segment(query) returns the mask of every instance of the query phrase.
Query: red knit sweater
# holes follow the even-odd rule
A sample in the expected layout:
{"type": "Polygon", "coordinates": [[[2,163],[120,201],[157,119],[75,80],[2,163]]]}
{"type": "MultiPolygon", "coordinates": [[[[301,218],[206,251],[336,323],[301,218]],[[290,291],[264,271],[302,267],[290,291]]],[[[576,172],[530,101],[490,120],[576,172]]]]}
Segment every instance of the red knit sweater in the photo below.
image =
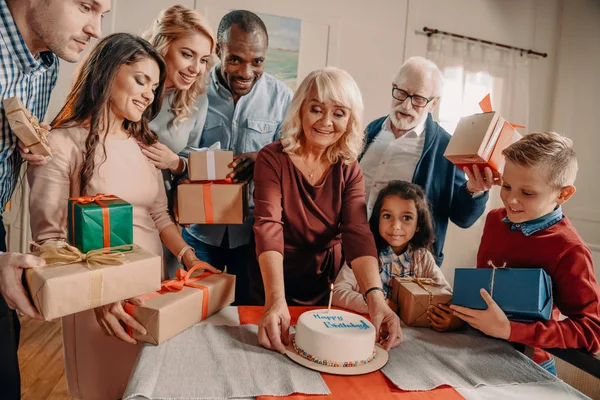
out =
{"type": "Polygon", "coordinates": [[[478,268],[489,268],[488,259],[498,266],[506,262],[506,266],[512,268],[543,268],[552,279],[554,303],[551,320],[527,324],[511,321],[511,333],[509,341],[520,343],[536,348],[533,360],[540,364],[551,356],[538,348],[574,348],[583,349],[594,353],[600,351],[600,290],[595,276],[591,253],[567,217],[550,227],[526,236],[520,231],[511,231],[509,223],[501,222],[507,213],[503,208],[491,211],[487,218],[478,254],[477,263],[478,268]],[[557,320],[560,312],[568,318],[561,321],[557,320]]]}

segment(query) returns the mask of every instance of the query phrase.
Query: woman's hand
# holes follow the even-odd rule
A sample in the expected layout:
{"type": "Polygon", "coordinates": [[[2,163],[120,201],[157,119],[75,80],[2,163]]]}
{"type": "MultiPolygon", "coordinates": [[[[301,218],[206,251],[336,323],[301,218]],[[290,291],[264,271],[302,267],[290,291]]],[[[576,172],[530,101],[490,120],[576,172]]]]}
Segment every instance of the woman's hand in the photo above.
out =
{"type": "Polygon", "coordinates": [[[156,168],[163,170],[164,169],[169,169],[175,176],[181,173],[181,160],[179,156],[172,151],[164,144],[158,142],[149,146],[142,143],[139,144],[142,149],[142,153],[154,164],[156,168]]]}
{"type": "Polygon", "coordinates": [[[258,325],[258,340],[261,345],[268,349],[275,350],[281,353],[285,353],[285,346],[289,344],[289,338],[290,312],[284,299],[271,304],[266,304],[258,325]]]}
{"type": "MultiPolygon", "coordinates": [[[[137,344],[136,340],[129,336],[125,330],[123,325],[127,325],[138,332],[142,335],[146,335],[147,331],[143,326],[130,315],[125,312],[122,302],[111,303],[94,309],[97,322],[104,333],[108,336],[112,336],[131,344],[137,344]]],[[[139,300],[134,299],[133,303],[139,305],[139,300]]]]}
{"type": "MultiPolygon", "coordinates": [[[[196,257],[194,252],[191,248],[185,252],[182,258],[182,262],[188,271],[193,267],[202,261],[196,257]]],[[[222,271],[208,264],[201,268],[207,272],[218,274],[222,273],[222,271]]]]}
{"type": "Polygon", "coordinates": [[[387,350],[388,350],[397,346],[403,341],[403,334],[400,325],[400,321],[398,316],[387,304],[382,292],[378,291],[373,291],[368,294],[367,301],[371,321],[375,327],[376,331],[376,341],[382,345],[387,350]]]}

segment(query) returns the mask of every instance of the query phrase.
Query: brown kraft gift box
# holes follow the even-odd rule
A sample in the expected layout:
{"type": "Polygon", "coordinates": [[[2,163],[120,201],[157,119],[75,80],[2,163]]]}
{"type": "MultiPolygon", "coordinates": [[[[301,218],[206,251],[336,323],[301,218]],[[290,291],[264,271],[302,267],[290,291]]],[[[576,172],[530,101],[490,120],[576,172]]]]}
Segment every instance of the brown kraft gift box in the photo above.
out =
{"type": "Polygon", "coordinates": [[[511,124],[506,121],[496,112],[489,112],[463,117],[459,122],[445,151],[444,156],[460,169],[467,167],[471,169],[473,165],[478,165],[480,169],[490,167],[495,175],[499,177],[503,173],[504,163],[504,157],[501,152],[507,147],[522,137],[511,124]]]}
{"type": "Polygon", "coordinates": [[[191,181],[202,181],[226,179],[228,174],[233,171],[229,166],[233,160],[233,152],[224,150],[209,150],[207,151],[202,151],[190,152],[188,158],[188,176],[191,181]]]}
{"type": "Polygon", "coordinates": [[[147,334],[143,335],[136,331],[128,329],[128,332],[134,339],[157,345],[162,343],[231,304],[235,299],[235,276],[228,274],[215,274],[190,270],[190,286],[184,284],[186,272],[182,268],[178,272],[178,279],[163,282],[163,288],[158,292],[154,292],[141,297],[144,301],[143,305],[137,306],[127,303],[124,309],[146,328],[147,334]],[[165,287],[180,279],[181,285],[179,291],[169,291],[165,287]],[[199,288],[191,285],[202,286],[199,288]]]}
{"type": "Polygon", "coordinates": [[[51,157],[52,153],[46,137],[49,132],[39,126],[38,119],[29,112],[22,103],[19,98],[15,97],[3,99],[5,114],[11,129],[23,144],[30,150],[32,154],[51,157]]]}
{"type": "Polygon", "coordinates": [[[175,212],[179,224],[242,224],[245,220],[248,214],[248,192],[247,183],[183,183],[178,185],[175,212]]]}
{"type": "MultiPolygon", "coordinates": [[[[84,261],[52,265],[52,261],[44,255],[47,251],[32,253],[46,259],[48,266],[25,270],[25,278],[32,301],[46,321],[138,296],[161,288],[162,261],[161,257],[135,246],[118,246],[124,248],[134,248],[129,252],[119,252],[118,261],[106,263],[97,263],[92,259],[88,262],[84,261]]],[[[101,257],[107,253],[106,249],[90,251],[86,256],[95,253],[101,257]]],[[[67,244],[65,248],[75,249],[80,254],[79,250],[67,244]]],[[[51,246],[42,246],[41,249],[47,249],[51,246]]]]}
{"type": "Polygon", "coordinates": [[[427,319],[427,310],[430,305],[449,304],[452,298],[452,294],[447,288],[437,285],[430,279],[408,278],[401,278],[395,277],[392,282],[392,301],[398,305],[399,313],[400,318],[409,326],[418,327],[428,327],[429,323],[427,319]]]}

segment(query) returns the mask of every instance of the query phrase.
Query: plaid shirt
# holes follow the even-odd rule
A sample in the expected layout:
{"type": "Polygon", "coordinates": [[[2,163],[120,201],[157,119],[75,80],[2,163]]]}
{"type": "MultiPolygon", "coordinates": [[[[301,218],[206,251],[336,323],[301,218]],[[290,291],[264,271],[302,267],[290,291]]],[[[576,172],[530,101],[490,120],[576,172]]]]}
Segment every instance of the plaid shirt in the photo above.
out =
{"type": "Polygon", "coordinates": [[[388,246],[379,253],[380,264],[381,266],[380,275],[386,296],[388,299],[391,292],[391,282],[393,277],[411,277],[415,276],[415,272],[412,258],[413,252],[411,246],[409,245],[405,252],[399,256],[395,254],[390,246],[388,246]]]}
{"type": "MultiPolygon", "coordinates": [[[[17,96],[29,111],[41,121],[45,116],[50,99],[51,93],[56,83],[59,64],[57,56],[51,52],[43,52],[36,58],[32,55],[25,43],[4,0],[0,0],[0,99],[4,99],[17,96]]],[[[4,106],[0,102],[0,213],[4,211],[6,204],[12,195],[18,176],[21,158],[17,148],[17,139],[11,131],[5,115],[4,106]]]]}

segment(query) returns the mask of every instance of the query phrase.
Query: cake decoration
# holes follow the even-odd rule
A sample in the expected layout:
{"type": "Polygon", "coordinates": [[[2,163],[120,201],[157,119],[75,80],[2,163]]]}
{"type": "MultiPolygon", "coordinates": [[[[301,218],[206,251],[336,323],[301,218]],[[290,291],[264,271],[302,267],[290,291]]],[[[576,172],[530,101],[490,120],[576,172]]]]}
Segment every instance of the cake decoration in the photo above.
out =
{"type": "Polygon", "coordinates": [[[367,364],[376,358],[375,350],[369,358],[365,360],[337,362],[333,361],[323,360],[317,358],[307,353],[303,350],[298,347],[295,340],[293,340],[293,347],[296,352],[301,356],[306,359],[312,362],[326,366],[335,367],[353,367],[361,365],[367,364]]]}
{"type": "Polygon", "coordinates": [[[296,332],[291,344],[293,351],[303,358],[320,365],[331,367],[354,367],[367,364],[375,358],[376,352],[375,345],[376,331],[374,326],[364,316],[341,310],[326,309],[307,311],[300,316],[296,325],[296,332]]]}

